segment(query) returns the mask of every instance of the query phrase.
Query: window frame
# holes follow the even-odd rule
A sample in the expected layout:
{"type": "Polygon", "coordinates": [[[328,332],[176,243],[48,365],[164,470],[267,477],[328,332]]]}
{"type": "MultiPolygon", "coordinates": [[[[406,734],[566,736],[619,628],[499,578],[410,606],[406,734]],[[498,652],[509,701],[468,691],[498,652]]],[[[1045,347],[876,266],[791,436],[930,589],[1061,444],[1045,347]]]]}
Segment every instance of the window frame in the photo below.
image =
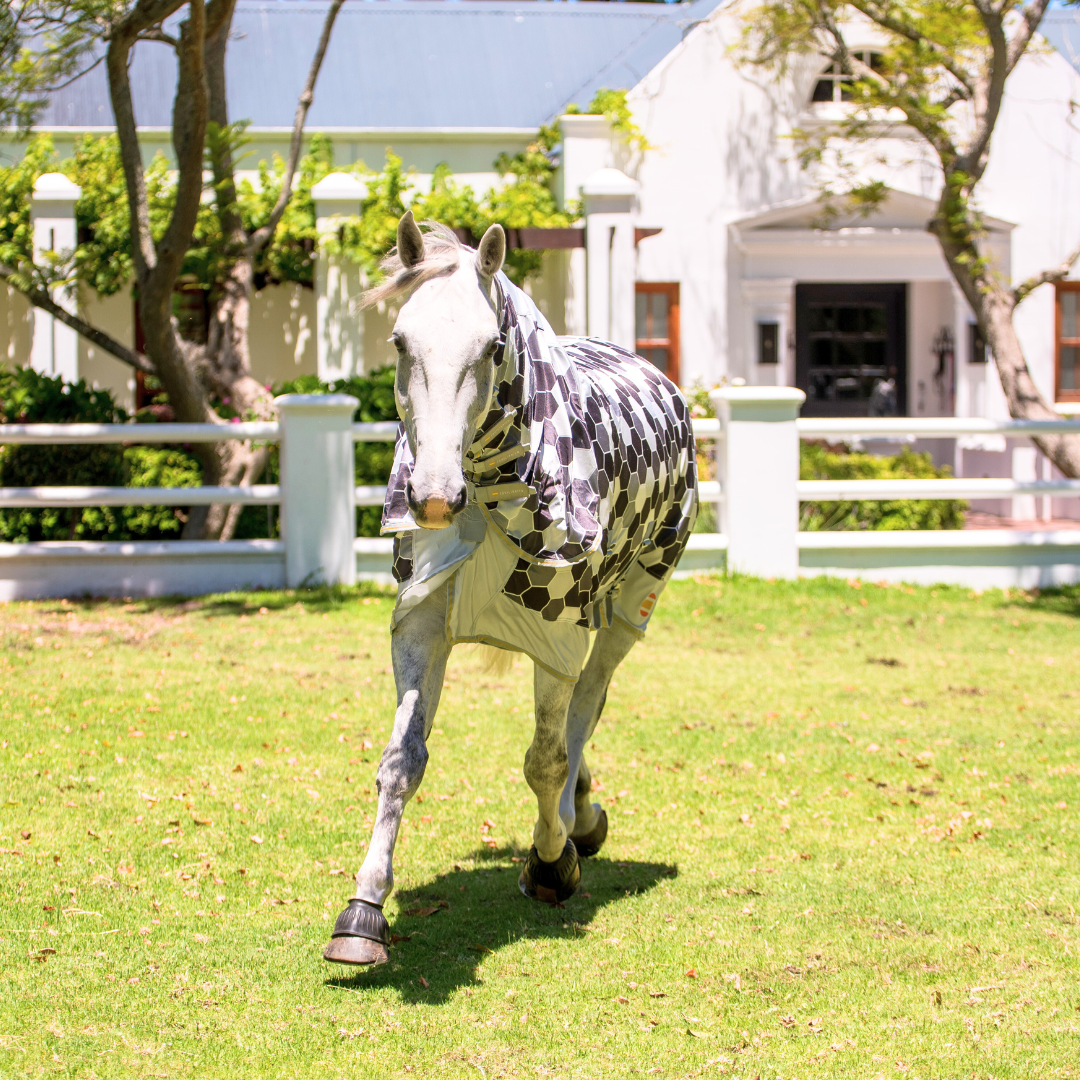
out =
{"type": "MultiPolygon", "coordinates": [[[[809,105],[813,107],[831,105],[852,105],[851,101],[843,98],[843,83],[851,84],[857,80],[857,76],[847,75],[841,72],[837,61],[832,61],[818,73],[811,90],[809,105]],[[821,81],[828,81],[832,83],[832,96],[828,99],[818,99],[814,96],[821,81]]],[[[874,66],[874,56],[882,60],[884,55],[880,48],[864,47],[848,51],[873,70],[877,70],[874,66]]]]}
{"type": "MultiPolygon", "coordinates": [[[[1080,335],[1063,342],[1062,333],[1062,321],[1061,298],[1063,293],[1073,293],[1080,294],[1080,280],[1055,282],[1054,375],[1056,401],[1080,401],[1080,387],[1068,390],[1061,389],[1061,350],[1063,344],[1080,348],[1080,335]]],[[[1080,310],[1077,317],[1080,319],[1080,310]]]]}
{"type": "Polygon", "coordinates": [[[635,352],[642,356],[642,349],[666,349],[668,354],[668,370],[662,374],[676,385],[680,385],[680,282],[645,282],[637,281],[635,285],[635,296],[639,294],[666,294],[668,298],[668,336],[664,338],[637,338],[637,328],[635,324],[635,352]]]}

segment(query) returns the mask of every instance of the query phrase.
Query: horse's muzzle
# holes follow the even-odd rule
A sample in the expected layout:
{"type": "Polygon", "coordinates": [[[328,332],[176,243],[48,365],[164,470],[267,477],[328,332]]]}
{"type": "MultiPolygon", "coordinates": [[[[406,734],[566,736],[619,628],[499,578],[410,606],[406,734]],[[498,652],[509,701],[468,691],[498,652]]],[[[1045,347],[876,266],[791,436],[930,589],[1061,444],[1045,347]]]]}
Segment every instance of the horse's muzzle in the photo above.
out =
{"type": "Polygon", "coordinates": [[[468,497],[467,488],[463,483],[458,491],[450,500],[438,494],[421,500],[416,498],[411,479],[406,486],[406,496],[410,510],[417,524],[424,528],[433,529],[442,529],[451,525],[454,519],[465,507],[468,497]]]}

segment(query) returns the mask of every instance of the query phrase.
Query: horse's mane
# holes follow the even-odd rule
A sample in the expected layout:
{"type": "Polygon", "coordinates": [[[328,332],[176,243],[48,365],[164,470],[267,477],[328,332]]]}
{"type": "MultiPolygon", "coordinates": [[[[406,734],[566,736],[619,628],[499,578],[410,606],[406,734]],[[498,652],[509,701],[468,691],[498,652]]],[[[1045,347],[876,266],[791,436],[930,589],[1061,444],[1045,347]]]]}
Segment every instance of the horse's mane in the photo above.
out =
{"type": "Polygon", "coordinates": [[[405,267],[395,246],[379,263],[385,277],[380,283],[365,291],[360,298],[360,307],[364,308],[396,298],[431,279],[451,272],[459,266],[462,254],[473,251],[461,243],[455,233],[445,225],[430,220],[420,223],[424,230],[424,255],[420,262],[411,267],[405,267]]]}

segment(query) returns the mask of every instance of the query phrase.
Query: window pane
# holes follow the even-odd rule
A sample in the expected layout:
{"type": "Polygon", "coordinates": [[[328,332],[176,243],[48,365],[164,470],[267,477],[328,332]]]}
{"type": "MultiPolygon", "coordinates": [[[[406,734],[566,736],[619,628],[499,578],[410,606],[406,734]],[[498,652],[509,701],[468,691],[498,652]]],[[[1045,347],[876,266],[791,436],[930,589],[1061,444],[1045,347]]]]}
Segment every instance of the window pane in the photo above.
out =
{"type": "Polygon", "coordinates": [[[1080,348],[1073,346],[1061,346],[1060,375],[1060,390],[1076,391],[1080,386],[1077,380],[1077,367],[1080,362],[1080,348]]]}
{"type": "Polygon", "coordinates": [[[817,81],[812,96],[812,102],[831,102],[833,99],[833,83],[831,79],[826,78],[822,78],[817,81]]]}
{"type": "Polygon", "coordinates": [[[669,299],[667,293],[652,293],[651,297],[652,303],[652,322],[651,337],[655,339],[662,339],[666,340],[669,336],[668,329],[668,313],[669,299]]]}
{"type": "Polygon", "coordinates": [[[1077,293],[1072,291],[1064,291],[1060,294],[1061,314],[1061,332],[1063,338],[1077,338],[1077,293]]]}
{"type": "Polygon", "coordinates": [[[642,292],[638,292],[635,297],[635,336],[639,339],[643,339],[648,337],[646,322],[649,294],[642,292]]]}

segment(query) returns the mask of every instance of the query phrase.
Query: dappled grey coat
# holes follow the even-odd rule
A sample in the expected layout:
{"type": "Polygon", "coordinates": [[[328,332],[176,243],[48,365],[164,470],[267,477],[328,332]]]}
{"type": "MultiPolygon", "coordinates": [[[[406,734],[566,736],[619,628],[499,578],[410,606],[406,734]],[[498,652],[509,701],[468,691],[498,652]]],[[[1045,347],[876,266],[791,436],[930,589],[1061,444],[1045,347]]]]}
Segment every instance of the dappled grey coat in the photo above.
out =
{"type": "Polygon", "coordinates": [[[492,405],[465,457],[470,503],[448,530],[421,530],[412,519],[405,494],[414,459],[403,431],[399,437],[383,514],[382,533],[395,535],[394,575],[400,585],[394,620],[452,575],[450,630],[453,641],[483,641],[522,650],[554,674],[576,679],[588,648],[588,631],[618,620],[643,633],[659,594],[683,552],[697,513],[696,461],[689,409],[679,390],[646,360],[599,340],[558,338],[530,298],[500,273],[496,279],[502,340],[495,357],[496,371],[492,405]]]}

